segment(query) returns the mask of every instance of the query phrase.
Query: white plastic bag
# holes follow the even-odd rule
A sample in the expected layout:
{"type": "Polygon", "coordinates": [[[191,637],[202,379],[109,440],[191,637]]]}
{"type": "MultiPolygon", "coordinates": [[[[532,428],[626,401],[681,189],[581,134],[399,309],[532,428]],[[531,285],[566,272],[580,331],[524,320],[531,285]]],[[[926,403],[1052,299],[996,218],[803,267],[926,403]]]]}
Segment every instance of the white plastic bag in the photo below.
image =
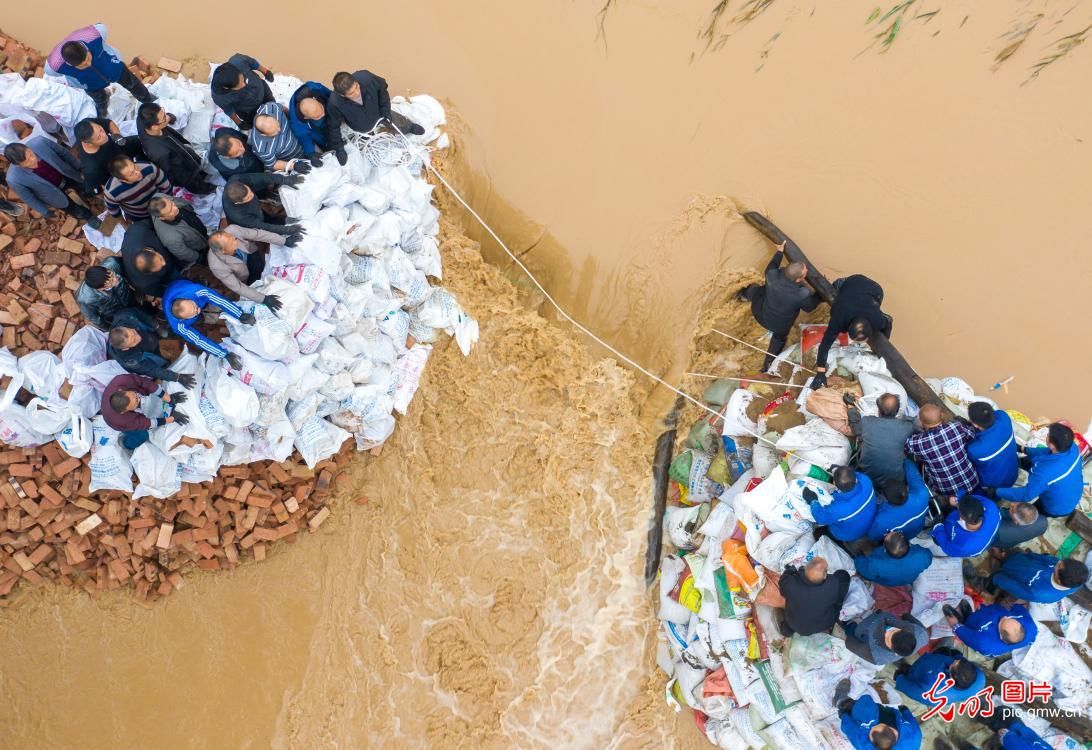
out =
{"type": "Polygon", "coordinates": [[[133,500],[148,496],[163,499],[181,491],[182,471],[179,462],[166,454],[151,442],[145,442],[133,452],[131,462],[139,481],[133,495],[133,500]]]}
{"type": "Polygon", "coordinates": [[[104,418],[100,415],[95,417],[92,423],[93,435],[90,464],[91,476],[89,492],[93,493],[99,490],[117,490],[132,494],[134,488],[132,481],[132,469],[129,459],[119,443],[120,433],[106,425],[104,418]]]}
{"type": "Polygon", "coordinates": [[[225,340],[222,345],[228,350],[238,355],[242,361],[242,366],[240,370],[231,369],[231,373],[259,394],[270,394],[280,392],[287,387],[289,380],[287,367],[283,363],[267,360],[256,355],[233,342],[225,340]]]}
{"type": "Polygon", "coordinates": [[[232,340],[262,358],[272,360],[291,359],[300,352],[293,336],[294,329],[289,321],[281,318],[266,306],[257,304],[252,301],[244,300],[239,303],[240,309],[255,316],[255,322],[251,325],[245,325],[231,315],[223,313],[219,317],[225,321],[232,340]]]}
{"type": "Polygon", "coordinates": [[[351,437],[349,433],[339,428],[326,420],[316,416],[305,422],[295,434],[294,443],[295,447],[300,453],[308,467],[312,468],[321,461],[337,453],[343,442],[351,437]]]}
{"type": "Polygon", "coordinates": [[[56,439],[61,448],[70,456],[76,458],[81,458],[90,451],[93,438],[93,430],[91,420],[87,417],[80,414],[71,414],[69,424],[57,434],[56,439]]]}

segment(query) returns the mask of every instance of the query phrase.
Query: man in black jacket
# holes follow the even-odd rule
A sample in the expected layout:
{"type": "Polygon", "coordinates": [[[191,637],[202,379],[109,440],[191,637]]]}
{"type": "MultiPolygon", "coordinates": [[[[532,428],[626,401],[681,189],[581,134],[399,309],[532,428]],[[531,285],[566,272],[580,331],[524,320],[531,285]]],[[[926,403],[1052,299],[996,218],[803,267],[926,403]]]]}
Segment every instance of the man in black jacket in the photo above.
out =
{"type": "Polygon", "coordinates": [[[771,332],[771,342],[762,369],[766,371],[784,348],[789,334],[801,311],[810,312],[818,306],[820,299],[806,284],[807,266],[800,262],[791,262],[784,268],[780,268],[783,257],[784,242],[774,254],[764,273],[766,283],[762,285],[752,284],[741,290],[737,296],[741,301],[749,301],[755,319],[771,332]]]}
{"type": "Polygon", "coordinates": [[[82,193],[86,195],[97,194],[110,177],[109,163],[115,156],[125,155],[133,159],[144,159],[144,153],[138,138],[122,136],[118,127],[113,121],[105,118],[85,118],[76,125],[74,132],[76,141],[76,153],[84,179],[82,193]]]}
{"type": "Polygon", "coordinates": [[[357,133],[369,133],[381,120],[388,120],[404,134],[422,135],[425,131],[422,127],[391,109],[387,82],[382,78],[366,70],[359,70],[354,73],[338,72],[333,79],[333,92],[326,103],[327,139],[329,148],[335,151],[339,162],[343,165],[348,161],[340,126],[344,124],[357,133]]]}
{"type": "Polygon", "coordinates": [[[274,188],[278,186],[293,188],[305,179],[299,175],[283,175],[272,173],[236,175],[228,181],[223,194],[223,207],[224,213],[230,223],[246,228],[266,230],[285,237],[304,234],[303,228],[295,224],[286,225],[278,218],[265,213],[260,201],[261,197],[271,196],[274,188]]]}
{"type": "Polygon", "coordinates": [[[137,122],[139,139],[147,158],[161,168],[173,186],[181,186],[193,193],[204,195],[214,191],[215,187],[206,180],[202,171],[202,160],[187,140],[170,125],[175,120],[159,104],[148,103],[140,106],[137,115],[137,122]]]}
{"type": "Polygon", "coordinates": [[[848,572],[841,570],[827,575],[828,564],[824,558],[815,557],[802,568],[787,566],[781,577],[779,585],[780,592],[786,601],[781,633],[787,637],[793,634],[808,635],[829,631],[837,621],[849,589],[850,579],[848,572]]]}
{"type": "Polygon", "coordinates": [[[220,174],[225,181],[238,174],[259,174],[265,171],[265,165],[249,146],[247,135],[232,128],[220,127],[214,133],[208,154],[209,162],[220,174]]]}
{"type": "Polygon", "coordinates": [[[891,337],[893,319],[881,311],[884,292],[879,284],[866,276],[857,274],[834,282],[836,296],[830,310],[830,319],[824,336],[818,349],[816,370],[818,374],[812,380],[811,387],[815,389],[823,387],[826,382],[827,360],[830,348],[840,333],[847,333],[854,342],[866,342],[876,330],[891,337]]]}
{"type": "Polygon", "coordinates": [[[276,101],[273,94],[267,83],[274,80],[274,73],[263,66],[254,58],[241,53],[234,53],[227,62],[217,67],[213,73],[210,86],[213,101],[235,122],[244,129],[250,128],[258,108],[264,103],[276,101]]]}
{"type": "Polygon", "coordinates": [[[125,277],[139,294],[158,298],[162,297],[167,285],[180,276],[179,266],[173,255],[164,247],[156,234],[151,219],[137,221],[127,229],[122,244],[121,252],[125,277]]]}
{"type": "Polygon", "coordinates": [[[114,326],[108,335],[109,355],[129,372],[162,381],[178,382],[186,388],[193,388],[197,379],[192,375],[181,375],[168,369],[170,362],[160,353],[160,341],[170,335],[170,330],[165,323],[157,325],[151,316],[137,309],[129,309],[118,313],[114,320],[114,326]]]}

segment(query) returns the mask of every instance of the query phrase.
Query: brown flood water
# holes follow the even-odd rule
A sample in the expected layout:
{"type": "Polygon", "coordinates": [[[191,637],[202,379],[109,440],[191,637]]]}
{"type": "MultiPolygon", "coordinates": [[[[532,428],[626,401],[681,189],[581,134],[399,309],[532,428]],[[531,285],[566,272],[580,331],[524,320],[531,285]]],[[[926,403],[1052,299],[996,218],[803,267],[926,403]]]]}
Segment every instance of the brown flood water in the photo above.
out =
{"type": "MultiPolygon", "coordinates": [[[[326,81],[337,67],[367,67],[383,73],[399,93],[427,91],[447,100],[460,151],[447,170],[579,319],[654,371],[682,372],[703,282],[715,271],[757,264],[768,246],[739,222],[735,206],[766,211],[832,274],[867,272],[885,285],[898,345],[923,375],[961,375],[978,389],[1015,374],[1005,405],[1085,424],[1092,413],[1086,381],[1092,353],[1084,343],[1092,263],[1084,247],[1092,219],[1085,206],[1091,171],[1088,49],[1079,47],[1022,86],[1056,40],[1092,25],[1092,1],[994,0],[916,4],[887,53],[869,48],[876,27],[864,24],[876,3],[775,0],[751,23],[731,23],[735,2],[718,27],[731,38],[705,54],[698,34],[714,1],[615,0],[596,39],[598,2],[550,0],[324,4],[315,11],[340,14],[335,23],[307,16],[298,3],[188,3],[147,6],[104,0],[93,18],[23,3],[4,10],[3,30],[42,48],[77,24],[105,19],[125,55],[219,58],[244,49],[275,69],[326,81]],[[1026,43],[994,71],[995,56],[1041,13],[1026,43]]],[[[689,717],[676,721],[660,704],[660,679],[651,663],[651,614],[639,580],[649,493],[650,424],[667,400],[654,398],[639,419],[648,385],[585,347],[582,338],[535,315],[517,272],[484,265],[455,227],[445,223],[445,280],[482,324],[482,342],[469,359],[440,346],[415,405],[381,459],[360,463],[348,500],[364,492],[370,504],[340,503],[323,531],[230,575],[190,576],[187,588],[148,611],[117,595],[95,601],[57,591],[27,593],[0,614],[0,746],[214,748],[508,747],[659,747],[698,744],[689,717]]]]}

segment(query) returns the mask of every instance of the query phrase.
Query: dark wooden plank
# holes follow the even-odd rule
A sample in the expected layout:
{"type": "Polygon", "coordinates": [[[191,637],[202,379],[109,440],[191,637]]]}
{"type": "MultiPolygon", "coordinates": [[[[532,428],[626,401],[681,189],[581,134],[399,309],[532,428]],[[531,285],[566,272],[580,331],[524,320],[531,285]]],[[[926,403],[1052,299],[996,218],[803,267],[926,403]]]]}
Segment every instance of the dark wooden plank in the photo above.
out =
{"type": "Polygon", "coordinates": [[[659,570],[662,551],[663,524],[669,485],[668,473],[672,459],[679,415],[685,400],[680,396],[676,400],[672,410],[665,419],[665,430],[659,437],[656,444],[653,467],[654,485],[654,505],[649,525],[646,553],[645,578],[646,586],[650,586],[655,582],[659,570]]]}

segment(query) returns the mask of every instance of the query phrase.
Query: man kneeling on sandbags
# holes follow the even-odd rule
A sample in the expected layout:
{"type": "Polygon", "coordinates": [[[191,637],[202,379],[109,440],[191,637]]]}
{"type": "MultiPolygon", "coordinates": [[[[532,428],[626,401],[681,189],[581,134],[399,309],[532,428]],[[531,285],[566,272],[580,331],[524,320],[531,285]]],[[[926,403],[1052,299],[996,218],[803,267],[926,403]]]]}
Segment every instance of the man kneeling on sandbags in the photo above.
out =
{"type": "Polygon", "coordinates": [[[424,135],[424,128],[392,110],[387,83],[384,79],[366,70],[359,70],[351,74],[344,71],[336,73],[332,81],[333,92],[328,99],[325,108],[328,127],[327,139],[330,150],[334,150],[339,163],[344,166],[347,162],[347,153],[341,131],[342,123],[357,133],[368,133],[384,120],[389,121],[400,133],[411,135],[424,135]]]}
{"type": "Polygon", "coordinates": [[[242,366],[241,358],[206,337],[193,327],[207,305],[211,303],[224,312],[246,325],[253,325],[256,320],[254,314],[246,313],[234,303],[208,287],[187,280],[178,280],[169,285],[163,297],[163,309],[171,329],[187,343],[191,344],[219,359],[226,359],[232,369],[239,370],[242,366]]]}
{"type": "Polygon", "coordinates": [[[112,379],[104,391],[100,410],[107,425],[121,433],[120,445],[129,450],[134,450],[149,439],[151,429],[173,423],[188,425],[189,417],[175,408],[187,400],[186,393],[169,394],[154,379],[132,374],[122,374],[112,379]]]}

